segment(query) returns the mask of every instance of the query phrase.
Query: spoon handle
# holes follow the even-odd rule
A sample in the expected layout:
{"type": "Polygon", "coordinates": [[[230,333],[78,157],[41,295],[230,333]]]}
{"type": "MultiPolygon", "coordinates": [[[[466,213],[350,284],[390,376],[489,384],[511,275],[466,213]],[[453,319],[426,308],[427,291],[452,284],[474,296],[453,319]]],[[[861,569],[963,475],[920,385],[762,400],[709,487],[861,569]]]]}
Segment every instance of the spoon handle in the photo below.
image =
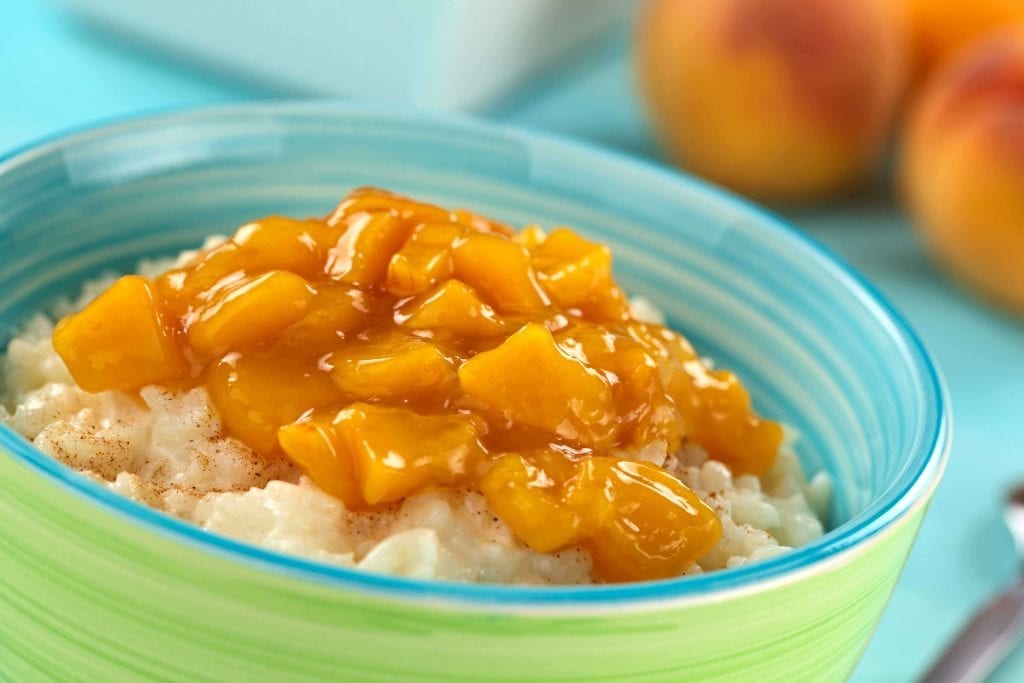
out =
{"type": "Polygon", "coordinates": [[[1024,638],[1024,577],[1020,577],[1010,588],[987,604],[960,633],[919,683],[976,683],[984,680],[1016,645],[1024,638]]]}

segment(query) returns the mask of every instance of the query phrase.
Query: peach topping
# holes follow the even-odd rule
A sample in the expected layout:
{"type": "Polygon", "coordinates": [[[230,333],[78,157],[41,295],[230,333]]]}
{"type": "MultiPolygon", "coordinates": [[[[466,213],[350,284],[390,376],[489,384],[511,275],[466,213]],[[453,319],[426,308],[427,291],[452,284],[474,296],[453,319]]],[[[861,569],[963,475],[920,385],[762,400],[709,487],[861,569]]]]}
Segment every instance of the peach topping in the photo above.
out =
{"type": "Polygon", "coordinates": [[[274,216],[241,227],[229,241],[199,253],[193,260],[154,279],[124,276],[83,310],[62,320],[54,332],[54,345],[83,389],[135,391],[147,384],[204,385],[229,432],[260,453],[284,453],[319,486],[354,511],[388,503],[434,487],[476,488],[522,542],[543,553],[581,545],[591,552],[598,576],[608,582],[672,577],[712,548],[723,532],[716,514],[670,472],[653,463],[692,440],[738,473],[762,474],[771,466],[781,441],[781,427],[754,414],[747,392],[729,371],[707,369],[681,334],[636,319],[612,277],[610,250],[561,227],[546,235],[534,226],[517,233],[503,225],[462,210],[449,211],[372,188],[352,192],[326,220],[297,220],[274,216]]]}

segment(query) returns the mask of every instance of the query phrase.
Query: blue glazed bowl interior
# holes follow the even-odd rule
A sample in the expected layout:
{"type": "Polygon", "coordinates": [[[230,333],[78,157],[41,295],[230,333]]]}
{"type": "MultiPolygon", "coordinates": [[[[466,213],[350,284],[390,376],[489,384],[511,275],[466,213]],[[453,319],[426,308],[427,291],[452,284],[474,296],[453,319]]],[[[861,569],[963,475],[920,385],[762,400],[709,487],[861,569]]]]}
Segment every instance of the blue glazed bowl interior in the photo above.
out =
{"type": "Polygon", "coordinates": [[[450,585],[368,575],[280,556],[212,536],[113,495],[56,465],[0,426],[0,443],[44,474],[109,507],[182,540],[213,546],[244,559],[359,588],[502,601],[599,601],[679,595],[746,584],[813,564],[878,532],[926,494],[939,471],[949,433],[941,383],[923,348],[903,322],[869,286],[803,236],[747,204],[679,174],[554,139],[461,120],[439,120],[326,104],[289,104],[207,110],[126,122],[33,147],[0,161],[0,343],[5,343],[31,315],[74,293],[84,280],[109,271],[131,271],[140,257],[171,254],[264,214],[323,215],[355,185],[378,185],[450,206],[464,206],[515,224],[569,225],[613,247],[617,276],[631,294],[649,297],[704,354],[739,373],[764,414],[788,423],[802,434],[797,450],[810,473],[825,468],[836,482],[830,533],[810,546],[754,566],[693,578],[650,584],[591,588],[531,589],[450,585]]]}

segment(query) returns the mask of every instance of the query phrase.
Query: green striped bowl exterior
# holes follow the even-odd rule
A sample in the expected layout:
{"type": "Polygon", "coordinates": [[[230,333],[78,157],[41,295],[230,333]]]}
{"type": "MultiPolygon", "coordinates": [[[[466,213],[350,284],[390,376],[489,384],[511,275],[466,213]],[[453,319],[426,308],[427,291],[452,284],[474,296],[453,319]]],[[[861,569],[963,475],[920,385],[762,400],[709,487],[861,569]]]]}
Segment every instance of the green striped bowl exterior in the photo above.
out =
{"type": "Polygon", "coordinates": [[[13,681],[361,681],[365,682],[458,681],[839,681],[851,672],[884,608],[923,516],[923,504],[862,546],[846,551],[817,567],[763,586],[628,607],[518,609],[457,606],[424,599],[398,600],[352,591],[251,565],[183,543],[172,543],[118,515],[98,514],[95,505],[42,478],[11,458],[0,458],[3,494],[0,498],[0,625],[0,658],[3,674],[13,681]]]}
{"type": "Polygon", "coordinates": [[[264,213],[323,214],[351,186],[375,183],[448,204],[469,206],[514,223],[570,224],[614,247],[617,275],[630,291],[648,296],[705,352],[740,372],[763,412],[789,421],[803,434],[799,453],[807,469],[826,469],[837,482],[828,535],[806,547],[749,567],[674,581],[606,587],[524,588],[445,584],[369,575],[278,555],[215,536],[117,497],[45,457],[0,426],[0,679],[19,681],[524,681],[835,680],[847,677],[865,646],[897,578],[943,466],[951,437],[942,384],[924,349],[895,312],[859,277],[773,218],[727,195],[672,172],[543,136],[459,120],[425,118],[330,104],[280,104],[191,112],[117,124],[40,145],[0,161],[0,343],[31,315],[104,270],[128,270],[140,256],[170,253],[264,213]]]}

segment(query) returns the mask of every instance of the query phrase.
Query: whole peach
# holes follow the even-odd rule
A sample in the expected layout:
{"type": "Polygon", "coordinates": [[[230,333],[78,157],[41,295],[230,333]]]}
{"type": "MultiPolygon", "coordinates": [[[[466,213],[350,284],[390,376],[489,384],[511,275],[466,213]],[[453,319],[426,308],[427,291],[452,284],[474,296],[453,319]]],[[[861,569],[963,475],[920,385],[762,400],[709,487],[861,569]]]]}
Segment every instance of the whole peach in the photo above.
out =
{"type": "Polygon", "coordinates": [[[910,112],[901,164],[901,177],[906,197],[923,239],[935,256],[965,281],[1010,308],[1024,313],[1024,30],[989,37],[954,58],[927,86],[915,109],[910,112]]]}
{"type": "Polygon", "coordinates": [[[664,140],[670,157],[709,179],[758,198],[787,201],[819,198],[840,191],[859,179],[871,165],[887,135],[906,75],[906,49],[902,10],[891,0],[652,0],[640,18],[637,40],[638,73],[655,129],[664,140]]]}
{"type": "Polygon", "coordinates": [[[1024,0],[906,0],[910,33],[913,50],[913,68],[916,80],[921,81],[947,61],[950,57],[973,41],[993,31],[1014,23],[1024,23],[1024,0]]]}

